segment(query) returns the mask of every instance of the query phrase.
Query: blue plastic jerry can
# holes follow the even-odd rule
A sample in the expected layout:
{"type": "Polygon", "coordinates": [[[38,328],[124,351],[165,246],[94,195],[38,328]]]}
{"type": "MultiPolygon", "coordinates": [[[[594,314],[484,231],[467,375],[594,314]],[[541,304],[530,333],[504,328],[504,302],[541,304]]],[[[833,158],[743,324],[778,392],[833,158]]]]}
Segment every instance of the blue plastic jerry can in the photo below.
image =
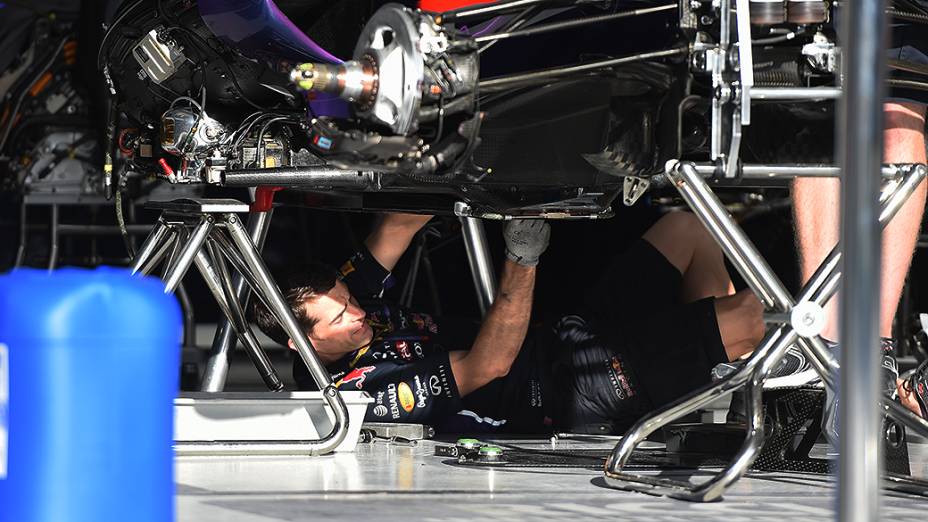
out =
{"type": "Polygon", "coordinates": [[[173,401],[178,389],[181,324],[181,312],[174,296],[164,294],[163,282],[154,278],[131,276],[128,270],[102,267],[94,270],[62,269],[57,271],[19,270],[0,277],[0,521],[41,522],[173,521],[174,517],[173,451],[173,401]]]}

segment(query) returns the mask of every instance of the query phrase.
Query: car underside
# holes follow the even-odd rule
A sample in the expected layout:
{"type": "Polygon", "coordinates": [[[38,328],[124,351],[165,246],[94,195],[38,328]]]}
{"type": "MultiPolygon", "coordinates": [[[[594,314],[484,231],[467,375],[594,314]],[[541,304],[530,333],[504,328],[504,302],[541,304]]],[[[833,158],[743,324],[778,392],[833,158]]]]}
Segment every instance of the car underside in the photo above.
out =
{"type": "Polygon", "coordinates": [[[368,5],[328,17],[322,32],[311,6],[254,0],[182,2],[124,2],[107,32],[98,59],[129,132],[119,143],[132,155],[116,175],[155,175],[174,183],[290,187],[287,201],[334,208],[413,211],[487,217],[597,218],[610,216],[610,205],[624,190],[626,203],[633,203],[649,185],[660,186],[665,162],[673,158],[703,161],[723,184],[770,185],[743,179],[739,166],[745,163],[830,163],[835,109],[828,90],[841,68],[830,2],[810,2],[810,12],[789,20],[753,10],[749,27],[737,27],[739,38],[753,38],[752,54],[733,44],[711,3],[691,2],[514,1],[433,13],[398,4],[368,5]],[[786,104],[776,94],[796,87],[822,87],[823,96],[786,104]],[[741,98],[746,80],[757,95],[747,120],[741,98]],[[751,59],[751,76],[738,64],[751,59]]]}

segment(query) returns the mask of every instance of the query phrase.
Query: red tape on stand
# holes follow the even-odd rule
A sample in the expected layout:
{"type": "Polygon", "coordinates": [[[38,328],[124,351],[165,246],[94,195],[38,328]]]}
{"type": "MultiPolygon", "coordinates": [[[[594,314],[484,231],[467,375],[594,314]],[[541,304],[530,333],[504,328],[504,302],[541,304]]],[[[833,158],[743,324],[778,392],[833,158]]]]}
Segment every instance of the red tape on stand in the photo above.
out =
{"type": "Polygon", "coordinates": [[[250,205],[249,212],[268,212],[273,206],[274,193],[283,189],[281,186],[257,186],[255,194],[255,201],[250,205]]]}

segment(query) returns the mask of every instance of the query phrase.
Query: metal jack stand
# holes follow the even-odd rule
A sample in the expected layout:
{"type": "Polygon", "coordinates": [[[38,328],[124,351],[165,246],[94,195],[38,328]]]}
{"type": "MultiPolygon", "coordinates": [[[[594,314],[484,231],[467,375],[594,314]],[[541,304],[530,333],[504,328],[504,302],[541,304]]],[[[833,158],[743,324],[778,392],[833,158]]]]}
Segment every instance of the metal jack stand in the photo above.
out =
{"type": "MultiPolygon", "coordinates": [[[[781,324],[771,330],[739,371],[722,381],[688,395],[639,421],[616,447],[606,463],[606,482],[612,487],[696,501],[718,500],[728,488],[743,475],[758,456],[763,443],[762,388],[767,375],[791,345],[797,343],[829,387],[833,387],[837,361],[818,336],[824,317],[822,308],[838,289],[840,252],[837,248],[833,250],[794,300],[716,196],[692,163],[669,162],[665,173],[694,212],[720,245],[728,258],[767,308],[780,312],[781,324]],[[742,447],[728,466],[708,481],[697,485],[665,479],[621,473],[635,447],[656,430],[744,386],[746,397],[747,436],[742,447]]],[[[924,165],[891,166],[884,170],[892,179],[883,191],[880,224],[885,227],[928,173],[924,165]]],[[[928,423],[887,399],[883,408],[907,427],[928,435],[928,423]]],[[[793,175],[803,175],[802,166],[793,168],[793,175]]]]}
{"type": "Polygon", "coordinates": [[[181,199],[175,201],[152,203],[149,207],[163,211],[157,224],[146,240],[132,266],[133,273],[147,274],[165,259],[163,273],[167,293],[174,292],[192,263],[196,265],[207,285],[270,389],[282,391],[283,385],[249,326],[227,263],[231,263],[241,278],[272,313],[293,340],[297,350],[309,369],[335,417],[330,433],[318,439],[296,441],[188,442],[174,446],[178,452],[241,453],[246,450],[250,454],[280,453],[317,455],[332,452],[342,441],[348,432],[348,409],[289,309],[279,289],[270,276],[256,246],[236,213],[249,212],[249,206],[238,201],[225,199],[181,199]]]}
{"type": "MultiPolygon", "coordinates": [[[[221,317],[213,341],[200,388],[204,392],[219,392],[223,390],[226,382],[229,366],[229,356],[235,345],[236,330],[233,322],[228,317],[221,317]]],[[[249,212],[247,227],[249,236],[259,252],[262,250],[270,224],[273,211],[273,207],[265,212],[249,212]]],[[[250,295],[250,290],[242,276],[235,274],[233,282],[233,288],[236,297],[243,309],[247,309],[248,302],[250,295]]]]}

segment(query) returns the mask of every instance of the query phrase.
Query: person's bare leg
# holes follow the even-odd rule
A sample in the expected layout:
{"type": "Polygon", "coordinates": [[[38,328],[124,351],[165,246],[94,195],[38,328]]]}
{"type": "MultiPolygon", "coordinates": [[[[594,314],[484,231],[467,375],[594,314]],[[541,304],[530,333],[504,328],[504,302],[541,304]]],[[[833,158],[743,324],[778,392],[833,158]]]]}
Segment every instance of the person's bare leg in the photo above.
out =
{"type": "MultiPolygon", "coordinates": [[[[917,241],[926,199],[926,183],[923,182],[890,224],[884,233],[883,268],[881,280],[881,293],[883,300],[881,304],[880,327],[880,336],[889,337],[892,331],[892,324],[917,241]],[[887,242],[894,237],[898,243],[887,242]]],[[[925,163],[925,106],[917,104],[887,104],[884,154],[887,162],[925,163]]],[[[901,380],[897,380],[897,389],[901,403],[917,415],[921,415],[921,409],[911,392],[901,380]]]]}
{"type": "MultiPolygon", "coordinates": [[[[793,186],[794,207],[802,280],[806,282],[838,241],[839,199],[839,182],[835,179],[798,178],[793,186]]],[[[891,337],[893,321],[917,239],[926,197],[926,186],[923,182],[884,231],[882,260],[880,318],[880,336],[891,337]]],[[[886,103],[884,107],[886,129],[884,133],[884,161],[890,163],[925,163],[924,119],[925,105],[902,103],[886,103]]],[[[831,340],[838,339],[838,309],[837,298],[833,298],[826,307],[827,320],[822,336],[831,340]]]]}
{"type": "Polygon", "coordinates": [[[661,252],[664,257],[679,270],[683,277],[681,295],[682,302],[692,302],[709,296],[719,297],[733,294],[734,290],[730,277],[725,267],[721,250],[696,216],[688,212],[674,212],[664,216],[643,235],[644,239],[661,252]]]}
{"type": "MultiPolygon", "coordinates": [[[[799,252],[801,277],[804,284],[809,280],[826,256],[838,242],[838,229],[840,197],[839,193],[840,187],[838,179],[806,178],[796,178],[792,191],[797,244],[799,252]]],[[[838,314],[837,297],[833,297],[826,305],[825,310],[827,319],[821,335],[830,340],[837,340],[837,320],[838,314]]]]}
{"type": "MultiPolygon", "coordinates": [[[[891,337],[893,322],[917,242],[926,200],[926,183],[923,181],[899,212],[884,230],[881,283],[880,336],[891,337]]],[[[909,103],[889,103],[884,106],[886,129],[884,133],[884,160],[888,163],[926,163],[925,138],[925,105],[909,103]]]]}

